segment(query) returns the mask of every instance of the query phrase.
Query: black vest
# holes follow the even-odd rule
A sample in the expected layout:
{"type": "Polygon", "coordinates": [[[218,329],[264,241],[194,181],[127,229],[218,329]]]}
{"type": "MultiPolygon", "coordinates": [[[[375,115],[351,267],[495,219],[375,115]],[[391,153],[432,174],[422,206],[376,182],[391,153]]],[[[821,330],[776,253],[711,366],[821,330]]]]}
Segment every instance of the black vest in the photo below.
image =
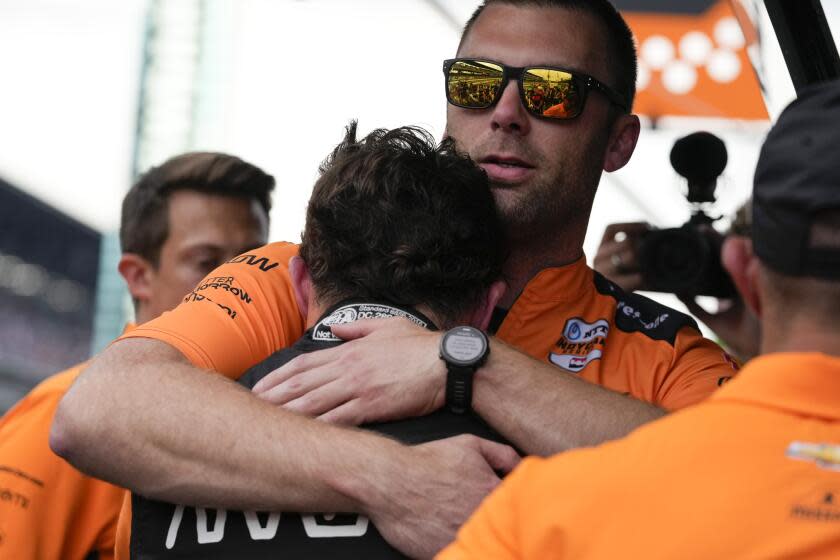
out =
{"type": "MultiPolygon", "coordinates": [[[[365,516],[349,513],[328,514],[266,513],[218,510],[207,510],[155,501],[132,494],[131,559],[207,558],[230,559],[384,559],[405,557],[384,540],[375,527],[365,516]]],[[[415,310],[389,304],[364,304],[344,302],[333,307],[291,347],[277,352],[245,373],[239,382],[250,388],[266,375],[301,354],[336,346],[342,342],[329,331],[329,325],[367,318],[400,316],[435,331],[434,323],[415,310]]],[[[383,423],[369,424],[361,427],[391,436],[407,444],[417,444],[461,434],[472,434],[496,441],[507,443],[478,416],[471,414],[455,415],[444,408],[427,416],[383,423]]]]}

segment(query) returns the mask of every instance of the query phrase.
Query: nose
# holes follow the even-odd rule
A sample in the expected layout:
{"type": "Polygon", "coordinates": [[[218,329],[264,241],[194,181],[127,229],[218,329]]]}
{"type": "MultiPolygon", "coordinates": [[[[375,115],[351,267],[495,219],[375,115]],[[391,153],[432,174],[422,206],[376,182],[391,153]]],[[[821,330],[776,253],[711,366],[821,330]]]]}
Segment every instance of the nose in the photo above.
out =
{"type": "Polygon", "coordinates": [[[531,124],[530,117],[520,98],[517,80],[511,80],[506,84],[501,96],[493,108],[491,124],[492,129],[521,135],[525,135],[529,133],[531,124]]]}

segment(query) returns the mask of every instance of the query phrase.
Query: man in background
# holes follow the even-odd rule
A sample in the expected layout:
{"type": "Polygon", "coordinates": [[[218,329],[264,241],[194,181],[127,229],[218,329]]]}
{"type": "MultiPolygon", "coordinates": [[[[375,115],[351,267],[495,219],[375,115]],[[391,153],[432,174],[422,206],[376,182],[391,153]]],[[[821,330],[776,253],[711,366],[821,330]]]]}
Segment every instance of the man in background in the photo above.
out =
{"type": "Polygon", "coordinates": [[[705,402],[640,429],[624,439],[592,449],[566,453],[550,459],[528,459],[484,503],[458,534],[457,541],[440,555],[441,560],[499,558],[836,558],[840,553],[840,343],[840,169],[835,162],[840,137],[840,82],[835,81],[806,89],[780,116],[761,150],[754,182],[751,240],[736,235],[727,239],[727,268],[745,302],[762,322],[761,356],[749,362],[739,375],[705,402]]]}
{"type": "MultiPolygon", "coordinates": [[[[120,232],[122,254],[118,266],[133,300],[137,323],[144,323],[175,307],[212,270],[236,255],[266,243],[274,178],[253,165],[229,155],[213,153],[188,153],[171,159],[145,173],[127,193],[123,202],[120,232]]],[[[76,560],[113,557],[116,523],[125,490],[81,473],[51,451],[48,442],[49,430],[57,404],[79,374],[84,363],[45,379],[0,419],[0,488],[15,498],[0,500],[0,557],[24,560],[76,560]]]]}

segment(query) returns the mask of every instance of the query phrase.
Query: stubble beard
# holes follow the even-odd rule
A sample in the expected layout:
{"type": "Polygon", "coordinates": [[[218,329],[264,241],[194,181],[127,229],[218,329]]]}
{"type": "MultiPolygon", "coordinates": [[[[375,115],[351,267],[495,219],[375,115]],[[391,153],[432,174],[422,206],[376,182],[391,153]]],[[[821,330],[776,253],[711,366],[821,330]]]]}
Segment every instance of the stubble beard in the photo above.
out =
{"type": "Polygon", "coordinates": [[[556,192],[553,185],[550,185],[545,181],[527,186],[519,185],[512,186],[508,184],[491,182],[491,188],[501,220],[505,227],[508,238],[512,240],[522,240],[532,237],[538,233],[547,229],[547,225],[553,221],[551,217],[557,215],[560,211],[557,201],[561,197],[560,193],[556,192]]]}
{"type": "Polygon", "coordinates": [[[532,163],[541,173],[525,183],[513,184],[490,180],[490,186],[507,238],[513,247],[524,243],[535,244],[551,244],[559,237],[585,229],[594,196],[600,177],[600,168],[589,166],[587,161],[564,158],[551,159],[539,151],[533,149],[525,142],[503,139],[505,140],[478,144],[470,150],[472,155],[499,152],[511,153],[532,163]]]}
{"type": "Polygon", "coordinates": [[[569,226],[576,227],[581,220],[588,216],[591,199],[587,188],[576,180],[585,179],[579,175],[581,170],[561,169],[547,177],[538,178],[530,185],[513,185],[491,182],[492,192],[509,240],[543,243],[553,238],[563,236],[570,232],[569,226]]]}

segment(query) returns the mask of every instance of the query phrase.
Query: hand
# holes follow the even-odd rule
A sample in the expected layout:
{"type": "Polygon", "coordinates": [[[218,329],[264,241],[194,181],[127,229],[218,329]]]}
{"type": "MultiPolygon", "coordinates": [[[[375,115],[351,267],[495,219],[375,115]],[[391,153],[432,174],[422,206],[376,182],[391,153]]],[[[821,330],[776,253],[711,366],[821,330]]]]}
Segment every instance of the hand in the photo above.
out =
{"type": "Polygon", "coordinates": [[[368,514],[384,538],[392,545],[411,557],[428,559],[453,540],[457,531],[484,498],[499,484],[500,480],[494,471],[510,472],[521,459],[511,447],[468,435],[462,435],[413,447],[407,464],[398,472],[394,472],[393,480],[382,480],[382,506],[372,505],[368,514]]]}
{"type": "Polygon", "coordinates": [[[643,280],[638,259],[638,249],[642,236],[651,229],[648,224],[636,222],[611,224],[607,227],[593,261],[594,268],[599,272],[617,284],[623,289],[630,292],[643,288],[643,280]]]}
{"type": "Polygon", "coordinates": [[[332,332],[347,342],[337,347],[300,356],[268,375],[253,387],[253,392],[260,398],[294,411],[335,423],[353,425],[426,415],[441,407],[445,399],[445,366],[439,357],[440,334],[418,327],[405,318],[363,320],[344,325],[332,325],[332,332]]]}
{"type": "Polygon", "coordinates": [[[697,304],[693,298],[679,297],[692,314],[709,327],[740,360],[745,361],[750,359],[758,354],[760,349],[760,323],[758,319],[745,305],[741,298],[726,300],[718,300],[719,307],[715,313],[710,313],[697,304]]]}

